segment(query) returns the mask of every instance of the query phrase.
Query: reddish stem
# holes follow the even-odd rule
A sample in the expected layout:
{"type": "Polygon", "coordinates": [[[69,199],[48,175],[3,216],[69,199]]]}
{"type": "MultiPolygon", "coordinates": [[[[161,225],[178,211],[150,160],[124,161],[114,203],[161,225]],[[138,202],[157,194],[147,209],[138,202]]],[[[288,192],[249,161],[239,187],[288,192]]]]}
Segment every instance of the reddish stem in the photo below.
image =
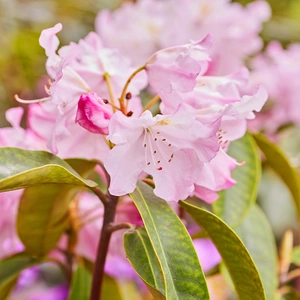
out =
{"type": "Polygon", "coordinates": [[[111,225],[114,221],[118,199],[119,198],[115,196],[109,195],[108,201],[104,203],[104,217],[99,244],[98,247],[96,260],[93,273],[93,278],[91,292],[90,300],[97,300],[101,299],[102,285],[104,274],[104,268],[107,254],[110,240],[112,232],[111,229],[111,225]]]}

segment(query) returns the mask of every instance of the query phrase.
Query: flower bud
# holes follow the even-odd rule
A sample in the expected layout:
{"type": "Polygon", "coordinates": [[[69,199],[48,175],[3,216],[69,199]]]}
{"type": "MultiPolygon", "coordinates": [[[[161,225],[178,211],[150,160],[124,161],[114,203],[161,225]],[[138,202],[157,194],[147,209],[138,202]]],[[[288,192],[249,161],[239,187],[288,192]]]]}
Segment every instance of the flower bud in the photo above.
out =
{"type": "Polygon", "coordinates": [[[96,93],[91,92],[81,95],[79,100],[78,105],[75,122],[87,130],[93,133],[108,134],[108,124],[111,117],[112,113],[109,108],[100,97],[99,98],[96,93]]]}

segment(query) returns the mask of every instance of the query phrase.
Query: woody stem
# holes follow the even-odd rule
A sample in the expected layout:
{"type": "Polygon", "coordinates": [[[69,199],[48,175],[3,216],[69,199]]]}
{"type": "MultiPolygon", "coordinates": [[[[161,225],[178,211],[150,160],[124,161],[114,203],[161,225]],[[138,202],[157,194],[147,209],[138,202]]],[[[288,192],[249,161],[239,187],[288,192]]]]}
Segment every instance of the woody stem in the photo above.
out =
{"type": "Polygon", "coordinates": [[[118,199],[118,197],[109,194],[108,201],[103,203],[104,205],[104,217],[99,244],[98,245],[97,255],[93,273],[92,287],[91,290],[90,300],[97,300],[101,299],[102,285],[103,280],[104,276],[104,268],[112,232],[111,229],[111,225],[114,221],[118,199]]]}

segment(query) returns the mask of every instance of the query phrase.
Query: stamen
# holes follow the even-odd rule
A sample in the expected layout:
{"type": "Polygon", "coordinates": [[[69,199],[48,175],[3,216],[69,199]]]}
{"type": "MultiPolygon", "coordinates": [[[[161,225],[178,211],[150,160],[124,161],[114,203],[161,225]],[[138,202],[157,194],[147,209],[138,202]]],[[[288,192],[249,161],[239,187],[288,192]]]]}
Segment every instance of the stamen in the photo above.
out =
{"type": "Polygon", "coordinates": [[[132,98],[132,94],[129,92],[127,92],[126,97],[125,95],[126,100],[130,100],[132,98]]]}
{"type": "Polygon", "coordinates": [[[16,93],[14,96],[15,100],[19,102],[20,103],[28,104],[35,103],[40,103],[45,102],[51,100],[51,97],[46,97],[38,99],[29,100],[25,100],[20,98],[19,97],[16,93]]]}
{"type": "MultiPolygon", "coordinates": [[[[112,103],[107,100],[108,99],[103,99],[103,102],[106,104],[108,104],[112,106],[115,110],[117,110],[121,111],[121,109],[116,106],[112,103]]],[[[127,115],[131,113],[130,112],[126,115],[130,117],[132,114],[131,115],[127,115]]]]}
{"type": "MultiPolygon", "coordinates": [[[[152,134],[150,130],[145,129],[145,134],[144,141],[147,137],[148,138],[150,150],[151,155],[153,163],[156,169],[157,168],[158,170],[158,166],[157,166],[154,158],[152,153],[154,153],[154,150],[153,150],[151,138],[152,134]],[[147,134],[147,130],[150,134],[150,135],[147,134]]],[[[150,161],[149,163],[146,165],[150,165],[150,161]]],[[[146,152],[147,154],[147,151],[146,152]]]]}
{"type": "Polygon", "coordinates": [[[44,85],[44,89],[49,96],[50,96],[51,92],[50,94],[50,84],[46,85],[44,85]]]}

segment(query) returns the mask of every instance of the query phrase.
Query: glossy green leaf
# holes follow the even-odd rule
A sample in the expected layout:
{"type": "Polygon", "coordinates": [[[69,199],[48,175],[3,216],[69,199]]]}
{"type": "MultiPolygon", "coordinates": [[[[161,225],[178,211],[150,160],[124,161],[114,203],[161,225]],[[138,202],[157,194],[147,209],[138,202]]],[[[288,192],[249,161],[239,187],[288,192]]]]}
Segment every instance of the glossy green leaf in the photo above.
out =
{"type": "Polygon", "coordinates": [[[88,160],[79,158],[72,158],[68,159],[63,160],[74,170],[82,177],[83,177],[85,180],[88,176],[93,170],[97,164],[96,162],[92,160],[88,160]]]}
{"type": "Polygon", "coordinates": [[[86,269],[84,265],[80,264],[78,264],[77,268],[73,275],[70,291],[69,300],[79,300],[77,299],[84,300],[89,300],[91,287],[92,280],[92,276],[90,272],[86,269]]]}
{"type": "Polygon", "coordinates": [[[282,152],[280,148],[275,145],[264,136],[262,134],[258,134],[253,136],[254,137],[259,147],[264,154],[267,162],[273,169],[281,178],[285,183],[289,189],[293,197],[297,210],[298,218],[300,218],[300,181],[299,176],[296,171],[291,165],[286,155],[282,152]]]}
{"type": "MultiPolygon", "coordinates": [[[[45,255],[55,247],[62,234],[67,228],[69,224],[68,212],[70,201],[74,198],[80,187],[68,184],[44,184],[26,188],[20,201],[17,219],[17,228],[18,234],[25,247],[27,252],[35,256],[41,256],[45,255]]],[[[95,163],[83,160],[69,160],[69,162],[79,175],[84,177],[95,167],[95,163]]]]}
{"type": "Polygon", "coordinates": [[[300,266],[300,246],[296,246],[298,247],[294,247],[292,251],[291,258],[291,263],[296,264],[294,265],[300,266]]]}
{"type": "Polygon", "coordinates": [[[228,152],[228,154],[234,158],[239,162],[245,161],[245,164],[241,166],[237,166],[232,172],[232,177],[238,182],[232,188],[222,191],[218,200],[213,205],[214,212],[226,222],[229,226],[234,227],[240,224],[256,201],[259,184],[261,176],[261,165],[257,146],[251,135],[247,133],[244,137],[231,143],[228,152]]]}
{"type": "Polygon", "coordinates": [[[276,290],[278,285],[277,274],[277,251],[275,239],[270,225],[263,212],[258,206],[254,206],[244,220],[235,230],[250,253],[260,274],[264,287],[267,300],[274,300],[276,290]]]}
{"type": "Polygon", "coordinates": [[[162,272],[165,280],[165,290],[166,298],[171,300],[180,299],[190,300],[195,299],[200,299],[205,300],[209,298],[206,282],[195,250],[193,246],[192,241],[185,227],[181,221],[165,200],[160,199],[153,194],[153,189],[144,183],[139,182],[136,189],[131,195],[134,202],[142,217],[149,237],[161,267],[162,272]]]}
{"type": "Polygon", "coordinates": [[[19,206],[17,220],[17,231],[20,239],[26,248],[26,251],[32,255],[37,256],[41,256],[45,255],[55,247],[63,232],[68,228],[69,220],[68,210],[70,201],[74,198],[77,190],[76,186],[56,184],[49,184],[47,185],[41,185],[34,187],[27,188],[22,195],[19,206]]]}
{"type": "Polygon", "coordinates": [[[0,148],[0,190],[1,192],[45,184],[55,184],[53,183],[68,184],[91,187],[95,187],[97,184],[89,180],[85,180],[73,169],[64,161],[48,152],[42,151],[32,151],[9,147],[0,148]]]}
{"type": "Polygon", "coordinates": [[[165,299],[165,293],[164,280],[162,276],[162,272],[157,258],[146,230],[142,227],[135,230],[129,229],[124,235],[124,245],[125,251],[127,258],[137,273],[145,283],[150,291],[156,299],[165,299]]]}
{"type": "Polygon", "coordinates": [[[244,244],[233,230],[217,216],[210,212],[188,203],[184,201],[180,201],[180,205],[190,214],[199,226],[208,233],[208,234],[218,250],[229,272],[239,298],[245,300],[266,300],[262,281],[254,262],[244,244]]]}
{"type": "Polygon", "coordinates": [[[19,276],[20,272],[40,262],[38,259],[33,258],[29,256],[24,253],[21,253],[4,259],[0,261],[0,299],[5,299],[9,294],[15,285],[19,276]]]}

